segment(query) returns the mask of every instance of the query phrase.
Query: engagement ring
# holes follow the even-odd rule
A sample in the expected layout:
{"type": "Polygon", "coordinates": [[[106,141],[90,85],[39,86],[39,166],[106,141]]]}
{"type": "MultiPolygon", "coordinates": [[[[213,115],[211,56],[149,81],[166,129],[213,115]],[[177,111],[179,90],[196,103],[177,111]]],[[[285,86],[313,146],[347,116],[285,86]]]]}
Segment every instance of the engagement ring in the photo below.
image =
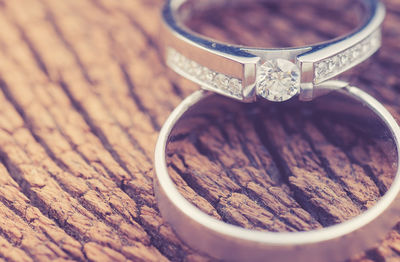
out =
{"type": "Polygon", "coordinates": [[[385,15],[385,9],[382,3],[376,0],[359,0],[364,6],[363,10],[364,18],[361,25],[351,33],[326,42],[308,46],[277,49],[257,48],[222,43],[201,35],[189,29],[185,24],[196,11],[203,10],[220,5],[227,6],[245,2],[241,1],[204,0],[200,1],[168,0],[163,10],[163,34],[165,45],[165,55],[168,66],[181,75],[200,85],[202,88],[216,92],[244,102],[250,102],[255,100],[257,96],[272,101],[285,101],[296,95],[302,100],[311,100],[327,89],[334,89],[328,80],[355,66],[365,60],[378,50],[381,45],[381,25],[385,15]]]}

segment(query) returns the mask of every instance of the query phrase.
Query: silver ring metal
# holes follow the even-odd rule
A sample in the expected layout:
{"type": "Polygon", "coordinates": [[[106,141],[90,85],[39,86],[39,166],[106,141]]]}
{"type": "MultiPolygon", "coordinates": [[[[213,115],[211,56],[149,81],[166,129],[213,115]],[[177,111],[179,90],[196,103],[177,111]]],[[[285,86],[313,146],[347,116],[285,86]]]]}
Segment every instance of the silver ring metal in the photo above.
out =
{"type": "Polygon", "coordinates": [[[284,101],[296,95],[302,100],[311,100],[317,96],[320,88],[326,88],[326,81],[353,67],[365,60],[378,50],[381,45],[381,25],[385,15],[384,5],[377,0],[361,0],[365,7],[365,18],[361,26],[350,34],[322,43],[309,46],[277,49],[255,48],[221,43],[193,32],[184,25],[183,16],[186,20],[194,8],[203,8],[208,5],[235,3],[240,1],[226,1],[222,0],[208,1],[167,0],[162,15],[164,23],[163,30],[166,63],[176,72],[200,85],[204,88],[244,102],[253,102],[257,97],[263,97],[271,101],[284,101]],[[283,76],[279,72],[286,72],[286,81],[278,81],[283,76]],[[181,12],[182,7],[189,11],[181,12]]]}
{"type": "MultiPolygon", "coordinates": [[[[318,230],[303,232],[287,232],[283,233],[255,231],[224,223],[202,212],[181,195],[168,173],[166,157],[167,144],[178,121],[200,102],[214,95],[210,92],[199,90],[188,97],[174,110],[165,123],[160,133],[155,150],[155,167],[156,175],[154,183],[157,200],[162,215],[183,241],[197,250],[205,253],[215,258],[230,261],[291,261],[295,260],[307,262],[314,261],[342,261],[357,253],[372,247],[380,240],[384,238],[386,234],[397,222],[396,218],[400,213],[400,203],[399,199],[400,187],[400,165],[398,165],[392,185],[386,193],[376,204],[360,215],[345,222],[318,230]]],[[[374,98],[358,88],[349,86],[337,91],[349,97],[356,99],[369,108],[378,116],[391,132],[397,152],[396,161],[400,162],[400,128],[390,113],[374,98]]]]}

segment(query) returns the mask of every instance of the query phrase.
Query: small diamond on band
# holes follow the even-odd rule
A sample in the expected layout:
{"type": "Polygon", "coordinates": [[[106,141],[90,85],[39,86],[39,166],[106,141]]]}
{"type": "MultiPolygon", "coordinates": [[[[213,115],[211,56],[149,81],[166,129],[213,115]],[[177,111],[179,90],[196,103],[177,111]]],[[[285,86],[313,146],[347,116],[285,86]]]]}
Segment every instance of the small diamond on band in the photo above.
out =
{"type": "Polygon", "coordinates": [[[232,77],[226,75],[221,73],[218,73],[208,68],[203,66],[192,60],[186,57],[174,49],[172,48],[167,48],[166,59],[169,66],[179,73],[187,77],[193,81],[211,90],[240,100],[243,99],[242,90],[242,80],[232,77]]]}
{"type": "Polygon", "coordinates": [[[380,30],[377,30],[364,40],[354,46],[349,48],[342,52],[331,57],[325,59],[314,64],[315,83],[320,83],[343,72],[368,58],[372,54],[380,47],[381,41],[381,34],[380,30]]]}

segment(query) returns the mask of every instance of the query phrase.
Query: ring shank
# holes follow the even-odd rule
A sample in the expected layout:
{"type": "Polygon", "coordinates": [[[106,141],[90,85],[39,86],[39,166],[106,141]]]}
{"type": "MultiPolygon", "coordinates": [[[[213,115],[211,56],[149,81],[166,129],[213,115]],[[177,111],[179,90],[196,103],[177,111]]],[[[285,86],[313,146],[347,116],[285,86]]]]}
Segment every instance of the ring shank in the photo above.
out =
{"type": "MultiPolygon", "coordinates": [[[[357,253],[371,247],[384,237],[389,230],[394,226],[396,221],[393,217],[397,216],[400,210],[400,201],[398,201],[400,189],[400,172],[398,167],[392,186],[377,204],[358,216],[343,223],[319,230],[305,232],[283,233],[265,232],[250,230],[227,224],[203,213],[184,198],[179,192],[169,176],[166,161],[166,152],[167,144],[179,121],[184,118],[190,116],[196,108],[204,108],[205,103],[212,100],[214,96],[204,91],[198,91],[187,98],[177,107],[168,119],[162,129],[156,146],[155,161],[156,174],[155,191],[160,210],[163,216],[171,225],[182,240],[194,248],[215,258],[230,261],[288,261],[293,261],[293,257],[298,261],[342,261],[357,253]]],[[[348,87],[338,91],[344,95],[357,100],[368,107],[378,116],[391,132],[396,146],[398,164],[399,162],[400,142],[400,129],[395,120],[385,108],[375,99],[359,89],[354,87],[348,87]]]]}

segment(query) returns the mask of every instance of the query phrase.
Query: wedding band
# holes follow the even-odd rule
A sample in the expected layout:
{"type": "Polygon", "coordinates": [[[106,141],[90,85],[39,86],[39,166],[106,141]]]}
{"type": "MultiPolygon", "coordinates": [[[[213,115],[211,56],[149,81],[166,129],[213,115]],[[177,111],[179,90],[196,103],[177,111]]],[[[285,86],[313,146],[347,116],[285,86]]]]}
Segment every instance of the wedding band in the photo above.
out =
{"type": "Polygon", "coordinates": [[[301,100],[311,100],[319,95],[321,88],[326,89],[325,81],[330,79],[351,68],[365,60],[378,50],[381,45],[381,25],[385,15],[384,5],[377,0],[359,0],[364,6],[364,19],[362,25],[350,34],[322,43],[308,46],[278,49],[255,48],[221,43],[194,32],[184,25],[184,21],[190,19],[191,14],[198,10],[205,9],[212,5],[224,5],[234,4],[241,1],[211,0],[194,1],[180,0],[168,0],[163,10],[163,36],[165,43],[165,57],[167,65],[179,74],[200,85],[202,88],[216,92],[244,102],[252,102],[259,96],[271,101],[285,101],[298,94],[301,100]]]}
{"type": "MultiPolygon", "coordinates": [[[[194,115],[199,108],[207,108],[206,102],[216,96],[210,92],[200,90],[187,97],[172,113],[163,126],[158,139],[155,152],[155,192],[161,214],[185,243],[197,250],[207,254],[214,258],[229,261],[295,261],[311,262],[316,261],[342,261],[357,253],[370,248],[385,237],[386,233],[396,224],[400,208],[399,194],[400,190],[400,167],[398,164],[392,185],[376,204],[361,214],[342,223],[316,230],[301,232],[266,232],[247,229],[225,223],[205,214],[183,197],[178,190],[168,173],[166,157],[167,142],[175,138],[173,134],[183,118],[188,119],[194,115]]],[[[400,140],[400,129],[392,115],[374,98],[358,88],[348,86],[337,91],[348,97],[357,100],[375,113],[391,133],[397,152],[396,160],[399,164],[400,140]]]]}

